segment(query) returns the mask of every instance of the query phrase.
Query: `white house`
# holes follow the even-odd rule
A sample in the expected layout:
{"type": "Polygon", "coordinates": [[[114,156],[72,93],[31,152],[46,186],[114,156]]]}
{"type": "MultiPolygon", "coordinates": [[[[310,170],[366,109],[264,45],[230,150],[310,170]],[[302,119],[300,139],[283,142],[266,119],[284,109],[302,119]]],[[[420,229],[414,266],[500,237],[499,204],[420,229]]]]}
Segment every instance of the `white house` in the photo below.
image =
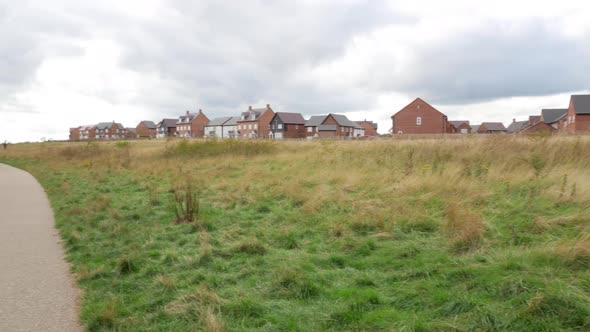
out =
{"type": "Polygon", "coordinates": [[[204,128],[205,136],[211,138],[237,138],[237,122],[241,117],[221,117],[211,120],[204,128]]]}

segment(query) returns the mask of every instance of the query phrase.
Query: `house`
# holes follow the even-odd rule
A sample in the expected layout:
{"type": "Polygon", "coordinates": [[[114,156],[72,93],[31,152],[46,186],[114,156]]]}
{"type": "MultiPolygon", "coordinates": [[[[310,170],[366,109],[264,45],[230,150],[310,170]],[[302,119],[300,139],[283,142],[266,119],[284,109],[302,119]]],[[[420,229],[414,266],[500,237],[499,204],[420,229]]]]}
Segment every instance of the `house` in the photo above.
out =
{"type": "Polygon", "coordinates": [[[525,128],[529,126],[530,124],[528,120],[522,121],[516,121],[516,119],[513,119],[512,123],[507,127],[507,133],[516,133],[525,128]]]}
{"type": "Polygon", "coordinates": [[[417,97],[416,99],[396,113],[391,117],[393,125],[392,126],[392,134],[443,134],[448,132],[448,123],[447,116],[439,111],[429,104],[417,97]]]}
{"type": "Polygon", "coordinates": [[[235,117],[231,117],[229,121],[226,122],[223,126],[224,129],[223,134],[224,134],[223,138],[228,138],[232,139],[239,138],[238,129],[238,122],[240,119],[239,115],[235,117]]]}
{"type": "Polygon", "coordinates": [[[80,131],[81,127],[79,126],[80,127],[70,128],[69,132],[70,132],[69,136],[69,140],[72,141],[76,141],[80,140],[80,131]]]}
{"type": "Polygon", "coordinates": [[[357,124],[349,120],[346,116],[338,114],[333,114],[331,113],[324,117],[323,121],[316,128],[316,132],[320,138],[332,138],[345,139],[354,137],[354,133],[355,127],[359,127],[357,124]]]}
{"type": "Polygon", "coordinates": [[[483,122],[479,127],[477,131],[480,134],[489,134],[506,133],[507,130],[503,123],[499,122],[483,122]]]}
{"type": "Polygon", "coordinates": [[[94,126],[95,138],[99,140],[110,140],[125,139],[128,131],[122,124],[113,121],[111,122],[102,122],[94,126]]]}
{"type": "Polygon", "coordinates": [[[469,121],[465,120],[461,120],[463,121],[448,121],[449,125],[449,132],[452,133],[468,134],[471,133],[471,127],[469,121]]]}
{"type": "Polygon", "coordinates": [[[306,137],[305,120],[300,113],[276,112],[270,122],[270,137],[274,139],[302,139],[306,137]]]}
{"type": "Polygon", "coordinates": [[[221,118],[216,118],[210,121],[205,127],[205,136],[212,138],[229,138],[225,124],[229,122],[233,117],[219,117],[221,118]]]}
{"type": "Polygon", "coordinates": [[[362,121],[355,121],[358,125],[364,129],[364,134],[360,136],[370,136],[374,137],[378,136],[377,130],[378,128],[378,124],[372,121],[367,121],[366,119],[362,121]]]}
{"type": "Polygon", "coordinates": [[[200,108],[197,114],[188,112],[187,110],[185,115],[180,116],[176,124],[176,131],[178,137],[191,138],[202,138],[205,134],[204,129],[205,125],[209,123],[209,120],[200,108]]]}
{"type": "Polygon", "coordinates": [[[306,136],[308,139],[315,138],[319,138],[319,130],[318,128],[326,118],[325,114],[321,116],[311,116],[310,119],[306,120],[305,124],[306,136]]]}
{"type": "Polygon", "coordinates": [[[356,138],[366,136],[365,132],[365,128],[358,123],[357,122],[353,122],[355,125],[353,132],[353,136],[352,137],[356,138]]]}
{"type": "MultiPolygon", "coordinates": [[[[542,109],[541,112],[540,121],[547,125],[552,127],[557,130],[561,130],[566,128],[567,124],[567,117],[568,109],[542,109]]],[[[539,126],[536,128],[544,128],[544,126],[539,126]]],[[[534,122],[531,126],[535,124],[534,122]]]]}
{"type": "Polygon", "coordinates": [[[96,130],[94,125],[83,125],[85,126],[81,126],[79,131],[80,135],[80,140],[90,140],[95,139],[96,135],[96,130]]]}
{"type": "Polygon", "coordinates": [[[240,138],[268,138],[270,131],[270,122],[274,115],[274,112],[268,103],[265,108],[253,109],[251,105],[246,112],[242,112],[240,119],[238,122],[238,133],[240,138]]]}
{"type": "Polygon", "coordinates": [[[567,114],[567,131],[573,133],[590,132],[590,95],[571,95],[570,102],[567,114]]]}
{"type": "Polygon", "coordinates": [[[144,120],[139,123],[136,127],[136,137],[139,138],[155,138],[157,135],[157,128],[156,124],[152,121],[148,121],[144,120]]]}
{"type": "Polygon", "coordinates": [[[124,128],[126,129],[124,138],[127,139],[134,139],[138,137],[137,134],[137,130],[138,129],[129,127],[130,128],[124,128]]]}
{"type": "Polygon", "coordinates": [[[559,130],[555,127],[542,121],[538,121],[538,122],[531,124],[533,125],[528,125],[517,132],[520,134],[527,134],[548,133],[554,133],[558,131],[559,130]]]}
{"type": "Polygon", "coordinates": [[[162,119],[156,126],[156,130],[157,132],[156,137],[159,138],[173,137],[176,136],[176,127],[177,119],[162,119]]]}
{"type": "Polygon", "coordinates": [[[471,133],[478,133],[479,127],[481,126],[477,125],[472,125],[470,126],[471,128],[471,133]]]}

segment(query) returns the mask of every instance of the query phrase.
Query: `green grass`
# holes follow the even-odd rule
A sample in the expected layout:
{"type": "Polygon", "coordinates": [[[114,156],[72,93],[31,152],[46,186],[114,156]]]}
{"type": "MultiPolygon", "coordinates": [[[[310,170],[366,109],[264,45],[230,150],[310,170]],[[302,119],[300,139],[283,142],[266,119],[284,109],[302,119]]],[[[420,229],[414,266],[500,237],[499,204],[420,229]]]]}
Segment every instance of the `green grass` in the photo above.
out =
{"type": "MultiPolygon", "coordinates": [[[[588,234],[588,202],[571,200],[560,202],[546,192],[553,185],[540,179],[521,182],[501,181],[476,172],[465,176],[486,186],[486,195],[467,197],[456,191],[450,196],[429,188],[428,182],[386,200],[377,189],[390,190],[384,182],[348,186],[345,178],[298,178],[292,174],[293,160],[272,158],[263,147],[254,159],[232,159],[216,164],[209,159],[228,154],[217,147],[169,147],[164,154],[181,153],[174,161],[189,159],[177,173],[175,163],[153,172],[138,165],[115,162],[128,159],[125,149],[135,149],[131,146],[100,146],[107,152],[99,155],[112,161],[110,166],[97,166],[100,160],[68,162],[42,157],[0,157],[0,161],[28,170],[38,178],[49,195],[71,264],[84,294],[80,317],[89,331],[188,331],[193,330],[222,331],[581,331],[590,329],[590,256],[583,249],[571,260],[565,244],[580,241],[581,234],[588,234]],[[199,183],[200,211],[199,224],[174,224],[174,188],[187,168],[192,170],[190,178],[199,183]],[[452,218],[485,219],[485,228],[475,233],[476,239],[457,246],[447,224],[450,201],[469,207],[469,212],[456,211],[452,218]],[[338,188],[311,210],[314,201],[279,188],[296,184],[308,195],[322,193],[332,187],[338,188]],[[263,185],[246,184],[253,174],[266,179],[263,185]]],[[[439,164],[436,170],[414,166],[417,179],[445,168],[440,156],[430,161],[429,165],[439,164]]],[[[87,154],[87,148],[67,147],[63,155],[87,154]]],[[[319,142],[311,149],[333,149],[336,155],[341,147],[319,142]]],[[[315,153],[304,159],[310,170],[323,165],[312,164],[315,153]]],[[[142,157],[149,162],[161,161],[159,154],[142,157]]],[[[532,169],[535,179],[542,170],[538,167],[532,169]]],[[[407,172],[402,164],[398,174],[407,172]]]]}

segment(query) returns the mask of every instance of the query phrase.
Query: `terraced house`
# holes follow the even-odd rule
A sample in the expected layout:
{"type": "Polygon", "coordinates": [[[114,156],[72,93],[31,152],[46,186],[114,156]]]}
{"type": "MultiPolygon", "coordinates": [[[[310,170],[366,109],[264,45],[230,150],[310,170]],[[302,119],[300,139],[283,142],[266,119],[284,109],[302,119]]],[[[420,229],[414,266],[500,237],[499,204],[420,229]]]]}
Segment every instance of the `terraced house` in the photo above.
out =
{"type": "Polygon", "coordinates": [[[117,123],[114,121],[110,122],[102,122],[94,126],[94,133],[95,139],[100,140],[112,140],[125,139],[127,134],[127,130],[121,123],[117,123]]]}

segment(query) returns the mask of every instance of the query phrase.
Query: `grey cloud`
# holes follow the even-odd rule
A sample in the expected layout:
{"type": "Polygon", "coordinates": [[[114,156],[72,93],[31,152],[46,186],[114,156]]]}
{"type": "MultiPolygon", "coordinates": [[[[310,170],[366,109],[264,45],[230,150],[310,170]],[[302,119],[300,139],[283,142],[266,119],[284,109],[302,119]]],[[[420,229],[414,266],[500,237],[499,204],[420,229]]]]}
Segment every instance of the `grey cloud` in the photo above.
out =
{"type": "MultiPolygon", "coordinates": [[[[589,45],[580,43],[558,34],[554,28],[557,22],[547,22],[532,20],[520,24],[516,27],[496,22],[489,22],[484,28],[459,36],[453,36],[446,41],[433,45],[417,45],[413,66],[401,69],[401,74],[394,76],[381,75],[373,86],[382,90],[391,89],[425,97],[434,102],[446,104],[462,104],[492,100],[497,98],[519,96],[538,96],[586,89],[589,83],[588,74],[590,68],[589,45]]],[[[383,68],[372,68],[377,72],[383,72],[383,68]]]]}

